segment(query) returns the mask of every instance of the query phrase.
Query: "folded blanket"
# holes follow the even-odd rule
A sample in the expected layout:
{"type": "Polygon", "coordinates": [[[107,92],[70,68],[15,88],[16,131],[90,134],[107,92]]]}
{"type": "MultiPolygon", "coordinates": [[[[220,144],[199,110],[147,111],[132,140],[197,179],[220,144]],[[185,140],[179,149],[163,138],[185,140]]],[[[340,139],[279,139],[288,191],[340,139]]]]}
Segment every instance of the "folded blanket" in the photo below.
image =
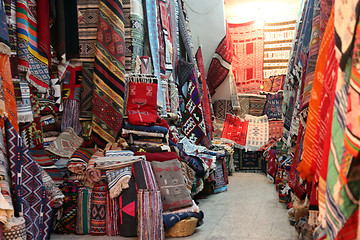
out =
{"type": "Polygon", "coordinates": [[[163,215],[163,221],[165,230],[168,229],[169,229],[175,225],[178,222],[182,220],[190,217],[194,217],[198,218],[198,221],[197,226],[198,226],[202,225],[202,221],[204,217],[204,215],[202,211],[198,212],[200,213],[190,212],[189,212],[174,214],[169,214],[163,215]]]}
{"type": "Polygon", "coordinates": [[[161,133],[165,135],[168,133],[168,129],[165,127],[155,125],[151,126],[139,126],[130,124],[129,122],[125,120],[124,123],[123,129],[130,130],[142,131],[146,132],[161,133]]]}
{"type": "Polygon", "coordinates": [[[120,148],[117,149],[107,150],[105,154],[106,157],[110,157],[125,156],[123,157],[128,156],[133,156],[134,154],[134,152],[129,150],[123,150],[120,148]]]}
{"type": "Polygon", "coordinates": [[[95,150],[96,149],[91,148],[87,148],[79,147],[74,153],[70,159],[67,166],[67,167],[71,173],[72,172],[76,174],[82,174],[86,169],[87,165],[90,160],[91,156],[94,154],[95,150]]]}
{"type": "Polygon", "coordinates": [[[110,198],[115,198],[119,196],[123,189],[125,189],[129,187],[128,183],[130,179],[132,174],[132,170],[131,166],[128,166],[123,168],[114,170],[110,170],[106,171],[106,176],[107,176],[109,192],[110,198]]]}
{"type": "Polygon", "coordinates": [[[167,152],[155,153],[139,152],[135,152],[134,155],[137,156],[145,156],[147,161],[151,162],[153,161],[157,161],[161,162],[170,160],[175,159],[181,160],[181,158],[174,152],[167,152]]]}
{"type": "Polygon", "coordinates": [[[100,181],[101,179],[101,172],[100,170],[95,168],[95,163],[97,158],[102,157],[104,156],[102,152],[100,151],[98,151],[94,153],[88,163],[86,170],[86,179],[92,184],[93,184],[100,181]]]}
{"type": "Polygon", "coordinates": [[[76,150],[80,147],[83,142],[82,138],[77,136],[73,129],[69,127],[57,137],[55,141],[48,147],[45,150],[55,155],[57,155],[61,157],[71,158],[71,157],[76,150]]]}
{"type": "Polygon", "coordinates": [[[143,160],[145,160],[145,157],[143,156],[130,156],[126,157],[100,157],[96,159],[95,164],[95,168],[101,170],[110,170],[122,168],[130,165],[135,162],[143,160]]]}

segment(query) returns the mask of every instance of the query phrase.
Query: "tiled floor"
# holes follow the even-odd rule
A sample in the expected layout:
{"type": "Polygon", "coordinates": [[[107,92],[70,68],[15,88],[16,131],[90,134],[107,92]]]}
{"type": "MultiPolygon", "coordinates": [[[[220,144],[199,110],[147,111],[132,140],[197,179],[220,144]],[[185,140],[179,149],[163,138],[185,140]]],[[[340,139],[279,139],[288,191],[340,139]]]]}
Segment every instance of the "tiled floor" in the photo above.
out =
{"type": "MultiPolygon", "coordinates": [[[[204,224],[198,228],[193,235],[185,238],[172,238],[175,239],[200,240],[293,240],[297,239],[297,234],[293,226],[290,225],[287,218],[287,210],[284,204],[279,203],[277,193],[274,186],[263,174],[249,173],[235,173],[228,178],[230,182],[227,192],[211,195],[204,199],[199,200],[199,207],[204,213],[204,224]]],[[[137,239],[135,238],[128,238],[101,236],[97,237],[92,236],[60,235],[52,234],[51,240],[68,239],[88,240],[105,239],[137,239]]]]}

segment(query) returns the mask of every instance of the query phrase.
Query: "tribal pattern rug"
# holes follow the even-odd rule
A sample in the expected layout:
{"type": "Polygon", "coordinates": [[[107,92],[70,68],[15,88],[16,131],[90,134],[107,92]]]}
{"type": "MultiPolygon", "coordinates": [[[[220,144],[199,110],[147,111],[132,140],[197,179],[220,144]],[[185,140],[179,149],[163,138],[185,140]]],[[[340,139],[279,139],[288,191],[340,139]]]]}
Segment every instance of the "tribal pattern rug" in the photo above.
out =
{"type": "Polygon", "coordinates": [[[90,231],[91,235],[105,235],[106,233],[106,204],[108,192],[107,185],[106,183],[102,183],[97,185],[93,188],[92,197],[91,217],[90,224],[90,231]]]}
{"type": "Polygon", "coordinates": [[[240,145],[244,146],[246,145],[246,141],[248,126],[249,122],[236,116],[227,113],[222,133],[221,138],[224,138],[229,139],[240,145]]]}
{"type": "Polygon", "coordinates": [[[231,100],[216,100],[213,105],[215,118],[221,120],[225,120],[227,114],[236,115],[237,115],[237,111],[234,109],[233,109],[231,100]]]}
{"type": "Polygon", "coordinates": [[[269,139],[278,139],[282,137],[284,128],[284,124],[282,120],[277,120],[279,121],[274,120],[276,121],[269,121],[269,139]]]}
{"type": "Polygon", "coordinates": [[[261,159],[262,159],[259,155],[257,151],[246,151],[242,149],[241,148],[240,152],[239,171],[259,171],[259,173],[262,169],[262,163],[261,159]]]}
{"type": "Polygon", "coordinates": [[[245,149],[249,151],[256,151],[268,142],[269,138],[269,129],[268,118],[266,115],[259,117],[252,116],[250,115],[246,115],[245,120],[249,121],[248,130],[245,149]]]}
{"type": "Polygon", "coordinates": [[[256,95],[252,94],[249,98],[249,115],[258,116],[262,116],[264,113],[264,109],[266,102],[266,97],[261,95],[256,95]]]}
{"type": "Polygon", "coordinates": [[[284,92],[280,91],[276,93],[261,92],[261,94],[266,96],[266,101],[267,99],[264,109],[264,114],[266,114],[268,116],[269,120],[278,120],[282,119],[282,107],[283,97],[283,93],[284,92]]]}
{"type": "Polygon", "coordinates": [[[97,41],[95,57],[93,99],[92,116],[93,136],[95,141],[100,147],[104,147],[109,142],[115,142],[116,137],[120,130],[122,125],[122,118],[124,106],[125,64],[125,51],[124,28],[122,8],[122,0],[113,1],[101,0],[99,10],[99,24],[100,28],[97,33],[97,41]]]}
{"type": "Polygon", "coordinates": [[[257,26],[256,21],[237,24],[229,24],[229,31],[231,35],[234,51],[234,55],[232,64],[232,68],[235,78],[236,85],[238,93],[259,93],[261,83],[263,79],[264,47],[264,41],[263,36],[264,32],[263,28],[257,26]]]}
{"type": "Polygon", "coordinates": [[[8,120],[6,120],[6,134],[11,173],[12,185],[14,190],[14,197],[16,200],[15,208],[17,213],[25,218],[26,225],[27,239],[48,239],[50,235],[52,214],[52,210],[42,179],[40,169],[29,153],[20,136],[8,120]]]}
{"type": "Polygon", "coordinates": [[[265,23],[264,28],[264,66],[263,70],[264,74],[264,78],[269,78],[273,76],[282,75],[287,73],[288,62],[290,57],[290,53],[292,45],[292,42],[295,36],[295,30],[296,20],[291,21],[269,23],[265,23]]]}

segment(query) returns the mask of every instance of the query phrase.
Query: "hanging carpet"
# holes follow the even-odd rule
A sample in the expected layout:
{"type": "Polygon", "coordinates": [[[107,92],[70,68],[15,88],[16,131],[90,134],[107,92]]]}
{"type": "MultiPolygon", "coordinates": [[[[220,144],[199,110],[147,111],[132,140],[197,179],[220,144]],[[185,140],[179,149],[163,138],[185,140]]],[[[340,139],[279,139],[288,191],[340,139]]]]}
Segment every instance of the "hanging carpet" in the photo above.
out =
{"type": "Polygon", "coordinates": [[[246,144],[246,139],[248,127],[249,122],[236,116],[227,113],[222,133],[221,138],[224,138],[229,139],[240,145],[245,146],[246,144]]]}
{"type": "Polygon", "coordinates": [[[268,142],[269,138],[269,129],[268,118],[266,115],[259,117],[254,116],[250,115],[246,115],[245,120],[249,122],[248,129],[248,131],[246,139],[246,146],[245,148],[250,151],[256,151],[268,142]]]}

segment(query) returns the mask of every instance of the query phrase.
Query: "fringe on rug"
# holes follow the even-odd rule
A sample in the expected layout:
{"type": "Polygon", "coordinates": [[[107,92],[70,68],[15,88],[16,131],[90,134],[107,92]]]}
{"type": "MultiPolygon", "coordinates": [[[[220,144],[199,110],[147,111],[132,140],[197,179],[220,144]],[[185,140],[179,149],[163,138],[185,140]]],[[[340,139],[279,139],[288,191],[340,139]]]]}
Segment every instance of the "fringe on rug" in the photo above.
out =
{"type": "Polygon", "coordinates": [[[80,102],[76,100],[70,99],[65,99],[63,103],[64,103],[64,109],[61,122],[61,131],[64,131],[69,127],[73,128],[74,132],[78,135],[79,135],[82,129],[82,126],[79,119],[80,117],[80,102]]]}

